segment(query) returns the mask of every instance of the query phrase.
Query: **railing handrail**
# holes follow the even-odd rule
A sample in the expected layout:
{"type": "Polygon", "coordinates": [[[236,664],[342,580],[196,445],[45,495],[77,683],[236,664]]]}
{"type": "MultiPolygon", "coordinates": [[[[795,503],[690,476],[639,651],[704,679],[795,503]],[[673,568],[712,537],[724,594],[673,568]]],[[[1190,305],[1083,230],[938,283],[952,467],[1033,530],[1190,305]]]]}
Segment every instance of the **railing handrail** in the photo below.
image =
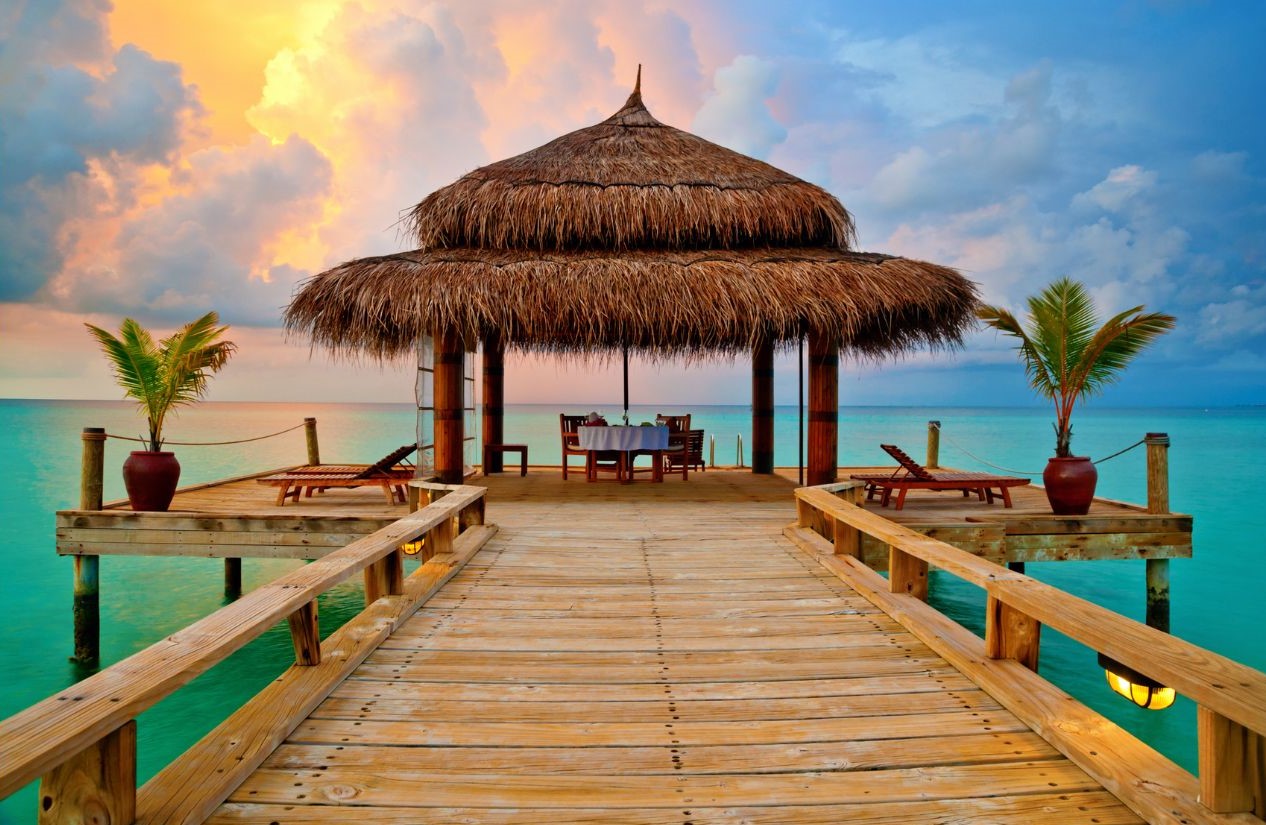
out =
{"type": "Polygon", "coordinates": [[[441,498],[379,530],[264,585],[148,647],[0,722],[0,740],[5,744],[0,770],[0,797],[7,796],[120,727],[340,583],[450,519],[486,495],[486,487],[432,484],[414,481],[411,486],[446,492],[441,498]]]}
{"type": "Polygon", "coordinates": [[[949,544],[893,522],[831,493],[863,486],[861,482],[848,482],[796,489],[796,497],[824,513],[955,576],[985,589],[990,596],[1141,674],[1174,688],[1177,692],[1259,734],[1266,734],[1266,674],[1020,573],[1002,567],[949,544]]]}

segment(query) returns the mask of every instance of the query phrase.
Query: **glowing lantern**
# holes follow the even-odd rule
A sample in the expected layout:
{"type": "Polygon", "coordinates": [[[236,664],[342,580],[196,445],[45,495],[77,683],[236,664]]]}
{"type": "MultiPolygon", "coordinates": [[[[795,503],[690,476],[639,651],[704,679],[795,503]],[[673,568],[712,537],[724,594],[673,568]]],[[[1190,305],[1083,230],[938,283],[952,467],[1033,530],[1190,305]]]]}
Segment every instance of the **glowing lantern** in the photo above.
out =
{"type": "Polygon", "coordinates": [[[1153,710],[1162,710],[1171,706],[1176,698],[1176,691],[1100,653],[1098,659],[1100,666],[1104,668],[1107,681],[1113,691],[1142,708],[1153,710]]]}

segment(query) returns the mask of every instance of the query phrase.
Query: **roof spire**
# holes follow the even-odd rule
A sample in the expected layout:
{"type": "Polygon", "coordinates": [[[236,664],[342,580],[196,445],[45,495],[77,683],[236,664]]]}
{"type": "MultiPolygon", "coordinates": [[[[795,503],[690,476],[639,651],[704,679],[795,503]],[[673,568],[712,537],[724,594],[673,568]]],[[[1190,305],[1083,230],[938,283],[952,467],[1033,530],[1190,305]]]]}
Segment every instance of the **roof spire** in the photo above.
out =
{"type": "Polygon", "coordinates": [[[639,62],[637,70],[635,85],[633,92],[633,95],[640,98],[641,94],[640,86],[641,82],[641,74],[642,66],[639,62]]]}
{"type": "Polygon", "coordinates": [[[630,95],[619,111],[618,111],[604,123],[614,123],[624,126],[662,126],[646,109],[641,96],[641,65],[639,63],[634,87],[630,95]]]}

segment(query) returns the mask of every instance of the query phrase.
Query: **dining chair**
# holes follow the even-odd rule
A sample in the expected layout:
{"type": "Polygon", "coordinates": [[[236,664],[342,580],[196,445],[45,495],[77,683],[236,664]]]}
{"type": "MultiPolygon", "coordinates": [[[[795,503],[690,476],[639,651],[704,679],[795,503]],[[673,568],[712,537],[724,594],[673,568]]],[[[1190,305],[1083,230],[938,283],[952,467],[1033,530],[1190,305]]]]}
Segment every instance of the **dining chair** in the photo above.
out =
{"type": "Polygon", "coordinates": [[[588,475],[588,451],[579,447],[579,427],[588,420],[586,415],[572,415],[560,414],[560,422],[562,474],[565,481],[568,477],[569,463],[568,456],[580,456],[586,459],[586,475],[588,475]]]}

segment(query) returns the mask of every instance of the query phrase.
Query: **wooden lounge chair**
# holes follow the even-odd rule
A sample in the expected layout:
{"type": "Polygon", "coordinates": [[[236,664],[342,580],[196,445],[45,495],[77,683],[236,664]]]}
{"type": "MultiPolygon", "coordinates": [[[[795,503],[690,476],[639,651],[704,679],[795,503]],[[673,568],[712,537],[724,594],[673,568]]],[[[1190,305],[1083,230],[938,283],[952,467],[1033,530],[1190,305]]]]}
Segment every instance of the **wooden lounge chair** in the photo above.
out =
{"type": "Polygon", "coordinates": [[[887,507],[894,490],[897,494],[895,509],[903,509],[906,494],[911,489],[940,490],[960,490],[965,497],[974,491],[982,501],[993,502],[995,498],[1000,498],[1006,508],[1012,507],[1009,488],[1030,484],[1030,479],[981,473],[933,471],[924,467],[895,445],[881,444],[881,448],[899,462],[899,466],[891,475],[873,474],[853,474],[849,478],[866,482],[867,500],[872,500],[876,494],[881,494],[881,506],[887,507]]]}
{"type": "Polygon", "coordinates": [[[258,479],[258,483],[278,486],[277,506],[284,506],[286,499],[291,498],[297,503],[302,493],[310,498],[314,492],[321,492],[330,488],[350,488],[374,485],[381,486],[389,503],[406,503],[405,483],[415,476],[416,468],[410,465],[399,466],[417,447],[416,443],[402,446],[370,465],[308,465],[258,479]]]}

